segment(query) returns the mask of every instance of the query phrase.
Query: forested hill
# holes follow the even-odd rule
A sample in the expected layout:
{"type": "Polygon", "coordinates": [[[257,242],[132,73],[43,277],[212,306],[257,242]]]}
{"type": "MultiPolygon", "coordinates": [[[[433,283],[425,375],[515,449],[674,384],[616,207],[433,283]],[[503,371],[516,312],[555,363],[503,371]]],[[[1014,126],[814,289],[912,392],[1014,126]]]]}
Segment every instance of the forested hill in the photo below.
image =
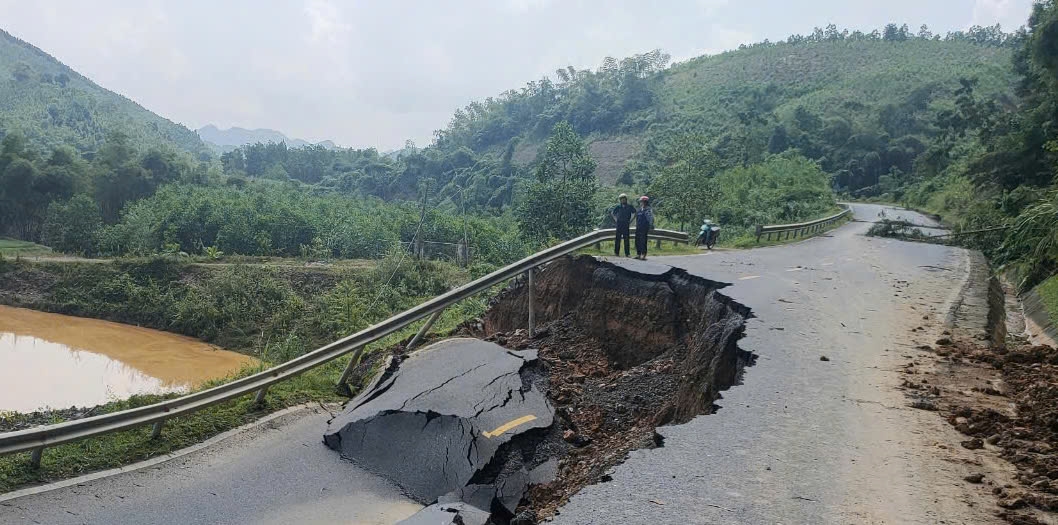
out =
{"type": "Polygon", "coordinates": [[[854,191],[874,185],[895,166],[906,174],[929,136],[937,132],[937,117],[954,106],[964,79],[971,80],[977,93],[985,97],[1012,94],[1015,77],[1010,56],[1014,36],[989,27],[940,36],[923,29],[917,33],[892,25],[870,34],[841,32],[832,26],[808,36],[793,35],[785,42],[756,44],[713,56],[700,57],[667,68],[668,57],[657,51],[620,60],[607,58],[597,70],[558,69],[554,79],[542,79],[458,110],[448,126],[437,133],[437,144],[443,152],[466,148],[477,154],[492,153],[498,156],[514,142],[514,164],[533,162],[540,144],[555,123],[565,120],[590,141],[600,181],[644,182],[666,159],[666,145],[673,136],[696,133],[730,165],[758,162],[764,154],[795,147],[833,175],[842,175],[838,185],[854,191]]]}
{"type": "MultiPolygon", "coordinates": [[[[247,129],[239,127],[233,127],[229,129],[219,129],[214,125],[210,124],[196,130],[197,133],[202,140],[215,146],[224,153],[240,146],[257,143],[285,143],[288,147],[297,148],[313,145],[313,143],[297,138],[291,139],[281,132],[270,129],[247,129]]],[[[331,139],[315,143],[327,149],[337,149],[337,145],[331,139]]]]}
{"type": "Polygon", "coordinates": [[[0,137],[16,130],[26,138],[30,146],[43,152],[60,145],[71,146],[85,154],[97,151],[110,133],[120,132],[128,136],[133,144],[139,148],[165,145],[196,153],[206,150],[204,144],[193,131],[157,115],[126,98],[99,86],[36,47],[0,29],[0,137]]]}

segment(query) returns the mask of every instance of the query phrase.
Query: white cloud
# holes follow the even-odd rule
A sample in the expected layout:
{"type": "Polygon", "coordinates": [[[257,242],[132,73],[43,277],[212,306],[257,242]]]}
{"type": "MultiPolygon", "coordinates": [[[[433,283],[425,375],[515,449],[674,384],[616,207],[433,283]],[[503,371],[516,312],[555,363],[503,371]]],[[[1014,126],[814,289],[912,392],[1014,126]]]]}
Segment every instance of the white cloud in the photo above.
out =
{"type": "Polygon", "coordinates": [[[549,7],[553,2],[553,0],[505,0],[505,5],[507,8],[516,12],[523,13],[530,11],[549,7]]]}
{"type": "Polygon", "coordinates": [[[971,21],[971,25],[989,26],[999,23],[1007,30],[1012,30],[1022,24],[1017,20],[1024,20],[1027,14],[1020,2],[1012,0],[975,0],[971,21]]]}
{"type": "Polygon", "coordinates": [[[703,12],[707,15],[711,15],[717,10],[726,6],[730,3],[730,0],[697,0],[698,5],[703,12]]]}
{"type": "Polygon", "coordinates": [[[307,0],[304,9],[310,25],[308,39],[311,43],[328,45],[333,46],[338,45],[345,41],[351,31],[351,26],[343,20],[342,13],[334,3],[326,0],[307,0]]]}

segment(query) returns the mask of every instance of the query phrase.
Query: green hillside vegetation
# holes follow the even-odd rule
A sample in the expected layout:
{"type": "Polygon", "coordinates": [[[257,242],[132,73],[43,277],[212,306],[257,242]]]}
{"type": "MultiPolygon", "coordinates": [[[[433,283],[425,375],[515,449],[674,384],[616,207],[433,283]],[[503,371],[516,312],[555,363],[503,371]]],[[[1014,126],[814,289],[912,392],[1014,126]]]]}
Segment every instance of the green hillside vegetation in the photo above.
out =
{"type": "MultiPolygon", "coordinates": [[[[708,180],[726,170],[763,163],[771,155],[786,153],[814,161],[835,190],[857,196],[878,196],[905,182],[928,143],[942,131],[937,124],[952,110],[963,88],[962,79],[971,79],[978,94],[1013,101],[1015,76],[1011,58],[1016,38],[993,27],[935,37],[925,27],[915,34],[892,23],[883,30],[867,34],[837,30],[834,26],[778,43],[762,43],[668,67],[670,57],[658,50],[620,60],[609,58],[596,70],[558,69],[555,80],[545,78],[460,109],[428,148],[408,148],[394,157],[377,157],[372,150],[354,163],[342,159],[345,154],[318,147],[289,148],[285,145],[260,143],[241,147],[221,157],[226,175],[254,178],[294,179],[311,184],[359,192],[389,200],[417,198],[422,181],[429,181],[436,195],[451,196],[451,207],[492,216],[539,198],[527,192],[546,150],[541,146],[559,123],[566,123],[588,143],[587,151],[597,167],[593,173],[602,186],[655,195],[663,223],[678,228],[711,215],[743,231],[755,220],[792,221],[807,219],[803,207],[786,205],[739,214],[723,213],[732,207],[711,207],[712,199],[699,199],[692,214],[674,198],[695,185],[685,180],[666,186],[682,189],[676,194],[652,183],[657,176],[687,163],[687,157],[712,157],[694,172],[708,180]]],[[[593,225],[606,225],[602,204],[610,198],[594,200],[593,225]]]]}
{"type": "Polygon", "coordinates": [[[196,153],[205,151],[205,147],[193,131],[154,114],[129,99],[100,87],[36,47],[0,30],[0,137],[15,130],[26,138],[30,147],[40,151],[47,151],[57,146],[69,146],[82,153],[90,154],[98,150],[109,133],[121,132],[130,137],[133,145],[140,149],[165,146],[196,153]]]}
{"type": "Polygon", "coordinates": [[[833,175],[847,169],[845,186],[856,192],[874,185],[895,166],[907,173],[924,137],[934,133],[934,116],[953,105],[960,78],[977,78],[981,93],[1012,95],[1014,74],[1010,59],[1013,37],[994,28],[978,28],[937,38],[924,28],[914,36],[906,28],[889,25],[885,31],[868,34],[843,32],[832,26],[808,36],[793,35],[786,42],[757,44],[719,55],[697,58],[665,69],[669,57],[658,50],[619,61],[607,58],[596,71],[559,70],[557,82],[546,78],[457,111],[451,123],[437,134],[436,146],[444,152],[466,148],[476,153],[500,155],[515,141],[516,157],[525,160],[556,122],[567,121],[601,148],[612,143],[621,144],[612,165],[623,156],[625,163],[597,175],[605,182],[648,182],[657,168],[671,162],[668,145],[684,134],[695,133],[705,140],[700,146],[714,150],[727,166],[757,162],[767,154],[795,147],[833,175]]]}
{"type": "MultiPolygon", "coordinates": [[[[250,143],[210,160],[155,147],[139,148],[133,138],[112,132],[94,152],[83,155],[59,148],[38,154],[21,133],[5,136],[0,165],[4,206],[0,226],[8,236],[50,244],[62,251],[108,255],[220,251],[231,254],[297,256],[311,253],[328,257],[379,257],[397,244],[415,241],[422,208],[429,208],[419,239],[452,244],[466,238],[487,265],[503,264],[536,247],[609,223],[606,210],[619,190],[653,197],[662,227],[690,229],[707,216],[725,225],[727,243],[761,223],[796,222],[831,212],[835,193],[853,197],[910,201],[965,211],[984,188],[983,179],[964,173],[977,168],[1003,131],[999,115],[1016,113],[1026,100],[1024,49],[1030,33],[1005,34],[996,26],[939,36],[893,24],[869,34],[826,28],[777,43],[766,42],[670,66],[666,53],[653,51],[619,60],[607,58],[597,70],[559,69],[555,81],[545,78],[461,109],[427,148],[407,147],[390,156],[373,150],[329,149],[318,145],[292,148],[284,143],[250,143]],[[482,244],[500,231],[506,255],[482,244]]],[[[1051,172],[1039,166],[1032,185],[1047,186],[1051,172]]],[[[1008,172],[999,192],[1012,192],[1021,182],[1008,172]]],[[[1030,203],[1024,199],[998,213],[1011,217],[1030,203]]],[[[1010,261],[1025,250],[1010,247],[1010,261]]]]}

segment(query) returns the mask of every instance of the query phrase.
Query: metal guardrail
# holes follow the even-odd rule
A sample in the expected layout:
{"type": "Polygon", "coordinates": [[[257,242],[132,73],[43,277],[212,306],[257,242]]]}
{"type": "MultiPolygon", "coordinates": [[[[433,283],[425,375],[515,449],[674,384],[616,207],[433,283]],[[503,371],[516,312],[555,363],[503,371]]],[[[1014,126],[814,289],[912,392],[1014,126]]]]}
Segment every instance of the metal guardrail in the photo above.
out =
{"type": "MultiPolygon", "coordinates": [[[[213,405],[256,392],[255,402],[262,402],[270,385],[283,381],[355,351],[338,383],[343,386],[366,346],[423,318],[431,316],[409,343],[409,348],[418,344],[443,310],[465,299],[523,273],[528,275],[530,286],[532,282],[532,270],[553,260],[600,241],[613,239],[615,229],[604,229],[591,232],[536,253],[349,336],[264,371],[212,388],[147,406],[18,431],[0,434],[0,455],[31,451],[32,465],[38,468],[44,448],[100,435],[153,424],[152,438],[159,436],[167,419],[193,413],[213,405]]],[[[648,235],[653,239],[688,243],[687,233],[656,229],[648,235]]],[[[530,308],[529,331],[533,330],[533,316],[530,308]]]]}
{"type": "Polygon", "coordinates": [[[755,233],[757,242],[760,242],[762,236],[767,235],[767,240],[771,240],[773,234],[775,234],[777,239],[783,239],[782,235],[785,233],[785,239],[789,239],[793,234],[793,238],[797,238],[799,234],[803,236],[808,233],[818,232],[847,215],[851,213],[851,208],[845,205],[841,205],[845,208],[840,212],[834,215],[812,221],[801,223],[778,225],[757,225],[755,233]]]}

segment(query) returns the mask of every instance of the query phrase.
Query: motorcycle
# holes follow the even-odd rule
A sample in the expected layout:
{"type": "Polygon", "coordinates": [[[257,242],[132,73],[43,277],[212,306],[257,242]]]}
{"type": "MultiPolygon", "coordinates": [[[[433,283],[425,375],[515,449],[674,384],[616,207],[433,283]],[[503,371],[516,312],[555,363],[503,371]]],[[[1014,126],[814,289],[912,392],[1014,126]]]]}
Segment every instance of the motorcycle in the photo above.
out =
{"type": "Polygon", "coordinates": [[[703,224],[695,243],[695,247],[705,245],[707,249],[711,250],[718,240],[721,229],[719,226],[712,223],[707,219],[703,224]]]}

